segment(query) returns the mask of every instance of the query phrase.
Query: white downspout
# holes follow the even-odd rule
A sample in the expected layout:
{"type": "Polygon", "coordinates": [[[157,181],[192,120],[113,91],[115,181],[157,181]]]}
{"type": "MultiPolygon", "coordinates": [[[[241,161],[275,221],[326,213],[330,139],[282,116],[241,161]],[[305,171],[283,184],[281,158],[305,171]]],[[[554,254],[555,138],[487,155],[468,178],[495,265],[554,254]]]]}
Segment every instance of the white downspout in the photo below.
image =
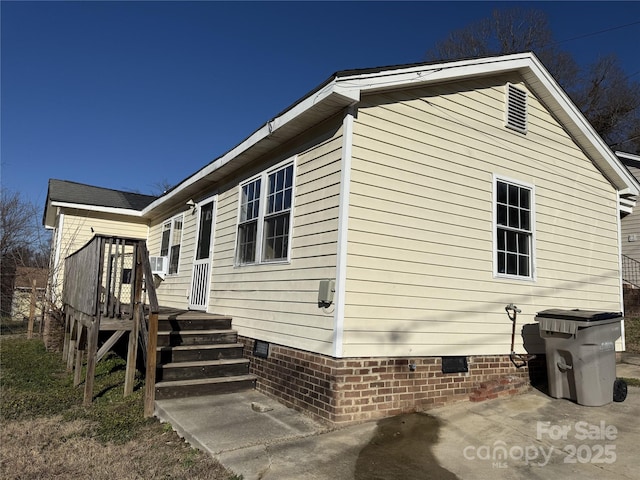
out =
{"type": "Polygon", "coordinates": [[[339,202],[337,258],[336,274],[334,324],[333,353],[334,358],[343,358],[343,350],[344,318],[345,306],[346,278],[349,210],[353,130],[353,125],[355,106],[348,109],[343,121],[342,156],[340,193],[339,202]]]}
{"type": "Polygon", "coordinates": [[[622,312],[623,317],[621,323],[621,341],[622,351],[626,351],[624,315],[624,294],[622,274],[622,244],[621,221],[620,196],[620,192],[616,189],[616,200],[617,222],[618,246],[618,256],[620,277],[619,281],[620,297],[620,312],[622,312]]]}

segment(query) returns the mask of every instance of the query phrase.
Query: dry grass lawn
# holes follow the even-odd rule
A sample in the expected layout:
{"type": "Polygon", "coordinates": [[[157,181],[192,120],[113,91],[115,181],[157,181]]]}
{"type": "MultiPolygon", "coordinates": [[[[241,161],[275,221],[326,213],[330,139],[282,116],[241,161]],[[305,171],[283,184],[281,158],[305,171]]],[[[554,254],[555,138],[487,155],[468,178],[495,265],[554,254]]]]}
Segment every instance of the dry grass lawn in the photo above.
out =
{"type": "Polygon", "coordinates": [[[160,479],[229,479],[233,476],[211,457],[190,448],[172,431],[164,432],[156,425],[152,425],[139,433],[136,439],[122,444],[104,443],[85,435],[90,426],[85,420],[64,421],[60,415],[48,418],[38,418],[29,420],[2,422],[0,429],[2,446],[0,452],[0,477],[4,479],[93,479],[97,480],[160,479]]]}
{"type": "Polygon", "coordinates": [[[94,480],[149,479],[179,479],[240,480],[208,454],[192,449],[167,425],[162,425],[156,420],[142,418],[143,383],[139,383],[133,395],[123,398],[124,364],[118,356],[109,355],[98,364],[96,371],[96,396],[92,405],[87,408],[82,407],[82,386],[74,387],[71,374],[66,371],[60,355],[46,352],[40,340],[26,340],[23,335],[1,335],[0,341],[0,478],[4,480],[31,479],[90,479],[94,480]]]}

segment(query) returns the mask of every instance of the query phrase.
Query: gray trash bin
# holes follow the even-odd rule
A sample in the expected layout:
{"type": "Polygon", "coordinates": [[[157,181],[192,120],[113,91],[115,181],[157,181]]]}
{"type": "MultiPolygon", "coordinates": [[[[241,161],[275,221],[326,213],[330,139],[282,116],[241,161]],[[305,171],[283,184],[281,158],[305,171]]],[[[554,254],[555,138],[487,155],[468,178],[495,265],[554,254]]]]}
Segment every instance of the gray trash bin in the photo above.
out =
{"type": "Polygon", "coordinates": [[[580,310],[551,309],[540,312],[535,317],[539,324],[540,335],[544,339],[548,377],[549,393],[553,398],[567,398],[586,406],[600,406],[612,402],[614,386],[616,378],[615,342],[621,335],[621,313],[580,310]]]}

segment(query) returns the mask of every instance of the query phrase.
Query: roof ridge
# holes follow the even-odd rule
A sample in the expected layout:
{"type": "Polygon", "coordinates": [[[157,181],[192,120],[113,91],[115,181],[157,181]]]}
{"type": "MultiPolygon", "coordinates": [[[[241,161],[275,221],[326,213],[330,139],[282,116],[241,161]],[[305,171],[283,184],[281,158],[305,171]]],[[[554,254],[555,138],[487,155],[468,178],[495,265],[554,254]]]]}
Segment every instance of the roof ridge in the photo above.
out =
{"type": "Polygon", "coordinates": [[[131,195],[135,195],[157,199],[159,195],[146,194],[132,191],[128,190],[124,190],[107,187],[103,187],[95,185],[83,183],[75,181],[50,178],[49,182],[51,183],[53,181],[87,187],[104,190],[131,195]]]}

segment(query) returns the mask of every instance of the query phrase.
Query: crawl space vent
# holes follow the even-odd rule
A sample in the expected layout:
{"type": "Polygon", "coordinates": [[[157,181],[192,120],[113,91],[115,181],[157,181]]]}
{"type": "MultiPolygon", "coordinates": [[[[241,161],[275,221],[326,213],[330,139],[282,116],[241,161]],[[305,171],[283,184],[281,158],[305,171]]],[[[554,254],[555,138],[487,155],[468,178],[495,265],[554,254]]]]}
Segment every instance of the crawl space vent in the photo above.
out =
{"type": "Polygon", "coordinates": [[[459,373],[468,372],[468,368],[467,359],[465,356],[451,356],[447,357],[442,357],[442,373],[459,373]]]}

